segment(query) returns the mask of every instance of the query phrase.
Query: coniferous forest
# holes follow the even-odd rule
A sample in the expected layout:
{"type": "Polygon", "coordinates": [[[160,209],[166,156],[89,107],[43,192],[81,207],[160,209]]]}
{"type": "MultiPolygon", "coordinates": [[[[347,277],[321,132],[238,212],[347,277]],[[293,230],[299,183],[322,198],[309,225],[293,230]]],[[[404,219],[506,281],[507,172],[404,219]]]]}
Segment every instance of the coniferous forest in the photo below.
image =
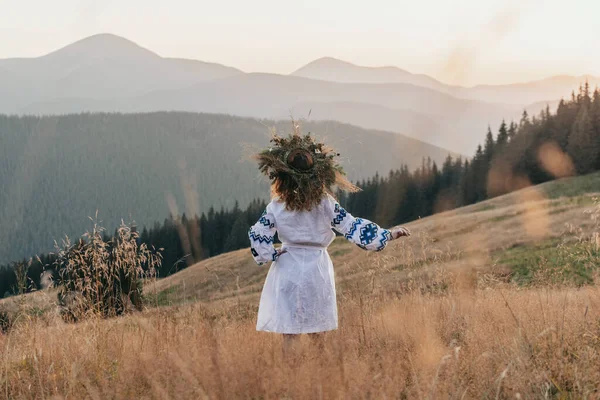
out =
{"type": "MultiPolygon", "coordinates": [[[[531,117],[524,112],[520,121],[504,122],[493,132],[491,128],[483,132],[483,140],[471,159],[449,157],[440,165],[430,159],[423,159],[421,166],[413,170],[403,165],[384,176],[376,175],[370,179],[358,182],[362,192],[339,195],[341,203],[353,214],[371,219],[383,226],[392,226],[437,213],[477,202],[519,189],[525,186],[542,183],[562,176],[586,174],[600,170],[600,90],[592,91],[586,83],[568,100],[562,100],[554,114],[548,108],[539,115],[531,117]]],[[[197,215],[171,215],[161,223],[144,221],[140,233],[141,241],[163,250],[163,264],[158,276],[164,277],[205,258],[248,246],[247,228],[258,219],[266,204],[261,200],[254,200],[243,210],[236,203],[232,208],[210,209],[197,215]]],[[[41,288],[40,276],[46,265],[52,265],[52,254],[39,256],[39,260],[15,262],[0,268],[0,296],[18,293],[20,281],[27,280],[27,291],[41,288]]]]}
{"type": "MultiPolygon", "coordinates": [[[[262,179],[251,157],[268,143],[271,127],[281,134],[291,132],[291,121],[271,121],[225,115],[176,112],[157,112],[144,114],[81,114],[46,116],[0,116],[0,258],[0,264],[52,250],[52,243],[65,235],[80,237],[89,221],[88,217],[96,215],[110,231],[120,225],[121,219],[149,224],[172,213],[194,215],[208,212],[210,207],[232,209],[237,201],[243,209],[255,198],[268,198],[268,183],[262,179]]],[[[331,121],[326,122],[302,122],[302,131],[325,136],[327,142],[342,154],[342,161],[351,179],[365,179],[380,171],[387,171],[397,166],[400,160],[415,169],[424,155],[440,162],[447,156],[447,150],[397,134],[364,129],[331,121]]]]}

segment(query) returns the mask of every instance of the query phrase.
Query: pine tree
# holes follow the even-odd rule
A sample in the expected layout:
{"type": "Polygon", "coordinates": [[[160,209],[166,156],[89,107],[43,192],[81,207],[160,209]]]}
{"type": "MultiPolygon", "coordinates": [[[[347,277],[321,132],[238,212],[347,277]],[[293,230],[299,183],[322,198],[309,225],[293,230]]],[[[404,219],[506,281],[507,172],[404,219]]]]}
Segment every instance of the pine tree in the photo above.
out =
{"type": "Polygon", "coordinates": [[[568,152],[574,163],[579,174],[586,174],[593,171],[596,166],[598,155],[600,152],[600,143],[599,138],[594,129],[587,106],[582,105],[569,137],[568,148],[568,152]]]}
{"type": "Polygon", "coordinates": [[[208,251],[208,256],[214,256],[219,254],[218,248],[218,244],[216,235],[217,229],[217,214],[212,206],[208,212],[206,225],[201,231],[202,242],[208,251]]]}
{"type": "Polygon", "coordinates": [[[453,166],[454,168],[452,156],[448,155],[444,162],[442,166],[441,183],[441,188],[448,188],[452,187],[453,183],[453,166]]]}
{"type": "Polygon", "coordinates": [[[235,221],[232,226],[224,245],[223,251],[227,252],[239,249],[248,246],[248,233],[247,235],[248,228],[245,217],[242,213],[238,213],[238,215],[235,221]]]}
{"type": "MultiPolygon", "coordinates": [[[[597,140],[600,140],[600,92],[598,88],[595,88],[593,95],[593,101],[591,111],[591,116],[592,122],[597,140]]],[[[600,152],[597,156],[595,169],[600,171],[600,152]]]]}
{"type": "Polygon", "coordinates": [[[580,83],[579,88],[577,95],[575,97],[575,101],[577,105],[581,105],[583,96],[583,88],[581,84],[580,83]]]}
{"type": "Polygon", "coordinates": [[[484,160],[483,168],[486,174],[490,167],[492,159],[494,155],[496,144],[490,127],[488,125],[488,130],[486,136],[483,152],[483,156],[484,160]]]}
{"type": "Polygon", "coordinates": [[[496,143],[498,149],[503,149],[506,144],[507,144],[509,140],[509,136],[507,126],[504,120],[503,120],[500,126],[498,134],[496,143]]]}
{"type": "Polygon", "coordinates": [[[586,81],[583,88],[580,87],[581,95],[581,101],[584,106],[589,107],[591,103],[590,90],[589,83],[586,79],[586,81]]]}
{"type": "Polygon", "coordinates": [[[545,109],[542,112],[542,120],[543,122],[547,122],[551,120],[551,114],[549,105],[547,104],[545,109]]]}
{"type": "Polygon", "coordinates": [[[578,113],[578,106],[572,102],[569,103],[561,100],[558,106],[555,118],[554,117],[555,122],[554,131],[552,134],[553,140],[557,142],[563,151],[567,151],[568,139],[573,125],[578,113]]]}
{"type": "Polygon", "coordinates": [[[199,223],[199,233],[202,252],[202,256],[205,258],[210,256],[210,253],[207,244],[207,234],[204,232],[207,231],[208,220],[205,214],[203,213],[202,212],[198,225],[199,223]]]}
{"type": "Polygon", "coordinates": [[[515,137],[517,133],[517,131],[518,125],[512,121],[511,120],[510,126],[508,131],[508,135],[509,141],[512,141],[515,137]]]}
{"type": "Polygon", "coordinates": [[[526,110],[524,110],[522,116],[521,121],[520,119],[519,127],[523,129],[523,128],[527,128],[531,123],[529,119],[528,114],[526,110]]]}
{"type": "Polygon", "coordinates": [[[461,205],[471,204],[475,201],[474,184],[474,177],[473,170],[469,161],[467,160],[465,163],[463,176],[461,180],[460,192],[461,200],[461,205]]]}
{"type": "Polygon", "coordinates": [[[469,200],[469,204],[480,201],[485,200],[486,197],[487,163],[484,152],[480,144],[478,145],[475,156],[471,165],[471,173],[472,175],[471,180],[468,184],[472,186],[472,196],[469,200]]]}

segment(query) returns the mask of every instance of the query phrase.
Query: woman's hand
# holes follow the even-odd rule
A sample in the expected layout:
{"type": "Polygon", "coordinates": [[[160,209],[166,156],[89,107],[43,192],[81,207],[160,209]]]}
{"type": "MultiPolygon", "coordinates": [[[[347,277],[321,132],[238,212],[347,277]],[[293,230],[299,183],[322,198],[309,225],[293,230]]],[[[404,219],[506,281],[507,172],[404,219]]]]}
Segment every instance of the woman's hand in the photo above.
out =
{"type": "Polygon", "coordinates": [[[277,252],[276,259],[280,257],[283,254],[287,253],[287,250],[283,249],[277,249],[277,252]]]}
{"type": "Polygon", "coordinates": [[[409,228],[401,227],[398,227],[390,229],[390,231],[392,235],[392,239],[395,240],[401,237],[408,237],[412,235],[408,229],[409,228]]]}

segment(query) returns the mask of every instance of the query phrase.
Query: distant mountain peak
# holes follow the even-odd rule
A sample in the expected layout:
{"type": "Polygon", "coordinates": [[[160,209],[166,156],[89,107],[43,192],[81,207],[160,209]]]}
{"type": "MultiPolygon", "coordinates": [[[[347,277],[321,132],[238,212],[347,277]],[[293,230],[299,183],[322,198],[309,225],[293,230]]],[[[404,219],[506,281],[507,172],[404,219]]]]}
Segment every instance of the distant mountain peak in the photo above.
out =
{"type": "Polygon", "coordinates": [[[322,57],[315,60],[307,64],[306,66],[313,65],[325,65],[334,64],[352,66],[356,66],[356,65],[347,61],[346,61],[332,57],[329,57],[325,56],[327,57],[322,57]]]}
{"type": "Polygon", "coordinates": [[[382,66],[376,67],[360,66],[356,64],[343,60],[332,57],[325,56],[327,57],[322,57],[310,62],[293,73],[291,75],[297,75],[302,74],[303,71],[315,69],[320,68],[342,68],[360,70],[392,70],[397,72],[409,74],[409,72],[397,67],[393,66],[382,66]]]}
{"type": "Polygon", "coordinates": [[[420,74],[414,74],[406,70],[393,66],[386,66],[372,67],[356,65],[350,62],[330,57],[322,57],[307,64],[295,71],[291,75],[305,78],[336,82],[351,83],[372,83],[376,84],[389,83],[405,83],[428,88],[448,93],[450,91],[450,87],[426,75],[420,74]]]}
{"type": "Polygon", "coordinates": [[[42,58],[70,58],[68,59],[80,58],[84,59],[91,58],[160,58],[157,54],[140,46],[134,42],[130,40],[111,33],[101,33],[84,38],[46,55],[42,58]]]}

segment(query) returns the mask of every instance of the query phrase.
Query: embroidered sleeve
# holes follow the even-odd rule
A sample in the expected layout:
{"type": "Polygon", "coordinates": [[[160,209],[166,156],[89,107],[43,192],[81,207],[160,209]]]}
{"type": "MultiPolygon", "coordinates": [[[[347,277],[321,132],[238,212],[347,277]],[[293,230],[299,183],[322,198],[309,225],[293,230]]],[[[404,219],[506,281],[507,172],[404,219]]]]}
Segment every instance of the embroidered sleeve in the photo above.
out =
{"type": "Polygon", "coordinates": [[[258,265],[262,265],[266,263],[277,259],[278,254],[274,247],[274,237],[276,233],[276,228],[274,215],[269,212],[269,205],[255,225],[252,226],[249,231],[249,236],[252,256],[258,265]]]}
{"type": "Polygon", "coordinates": [[[333,229],[344,235],[345,238],[365,250],[375,251],[379,251],[383,250],[392,238],[391,232],[366,219],[358,218],[354,217],[342,207],[330,196],[331,224],[333,229]]]}

